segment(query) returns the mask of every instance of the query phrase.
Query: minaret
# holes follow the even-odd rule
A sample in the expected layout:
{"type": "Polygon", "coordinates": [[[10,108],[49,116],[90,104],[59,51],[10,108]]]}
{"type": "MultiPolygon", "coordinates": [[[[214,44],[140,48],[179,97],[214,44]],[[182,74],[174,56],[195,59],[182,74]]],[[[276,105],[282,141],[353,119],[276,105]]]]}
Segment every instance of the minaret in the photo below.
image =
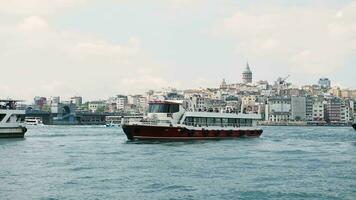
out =
{"type": "Polygon", "coordinates": [[[242,74],[243,78],[241,79],[243,79],[243,83],[248,84],[248,83],[252,83],[252,73],[250,69],[250,68],[248,61],[245,69],[242,74]]]}

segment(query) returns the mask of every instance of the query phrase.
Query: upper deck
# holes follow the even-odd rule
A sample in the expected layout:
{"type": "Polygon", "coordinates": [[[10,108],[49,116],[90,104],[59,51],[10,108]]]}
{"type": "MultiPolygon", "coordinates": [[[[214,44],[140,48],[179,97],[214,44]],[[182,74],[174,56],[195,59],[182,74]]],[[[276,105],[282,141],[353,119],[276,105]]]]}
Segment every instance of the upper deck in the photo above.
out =
{"type": "Polygon", "coordinates": [[[188,117],[192,117],[211,118],[220,118],[239,119],[248,119],[257,120],[261,120],[262,118],[260,114],[254,114],[236,113],[228,113],[204,112],[185,112],[185,116],[188,117]]]}
{"type": "Polygon", "coordinates": [[[18,100],[6,99],[0,99],[0,110],[17,110],[17,103],[19,102],[23,102],[22,100],[18,100]]]}

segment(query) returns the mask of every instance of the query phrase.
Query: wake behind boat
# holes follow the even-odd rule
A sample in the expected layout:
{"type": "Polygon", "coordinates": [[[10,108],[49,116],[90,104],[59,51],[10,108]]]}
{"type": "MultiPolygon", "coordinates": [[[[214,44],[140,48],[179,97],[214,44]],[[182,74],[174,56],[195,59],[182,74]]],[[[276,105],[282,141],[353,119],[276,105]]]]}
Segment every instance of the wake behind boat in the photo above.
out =
{"type": "Polygon", "coordinates": [[[257,127],[257,122],[262,117],[258,114],[228,113],[204,112],[188,112],[182,107],[182,102],[174,101],[157,101],[149,103],[149,110],[146,118],[140,121],[131,122],[125,119],[123,121],[123,129],[128,139],[131,140],[139,139],[143,140],[145,139],[152,140],[156,139],[161,140],[188,140],[211,139],[222,139],[244,137],[258,137],[262,134],[263,130],[257,127]]]}
{"type": "Polygon", "coordinates": [[[0,138],[15,138],[24,137],[24,135],[27,131],[27,130],[23,122],[24,122],[25,114],[25,110],[18,110],[16,109],[16,105],[18,101],[14,100],[0,100],[0,138]]]}

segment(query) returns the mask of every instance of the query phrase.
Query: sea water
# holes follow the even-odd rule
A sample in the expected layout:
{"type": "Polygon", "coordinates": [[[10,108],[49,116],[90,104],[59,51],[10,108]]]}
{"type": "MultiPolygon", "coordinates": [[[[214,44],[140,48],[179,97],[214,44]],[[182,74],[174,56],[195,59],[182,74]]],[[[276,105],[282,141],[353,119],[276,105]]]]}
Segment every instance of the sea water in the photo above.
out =
{"type": "Polygon", "coordinates": [[[28,132],[24,139],[0,139],[0,199],[86,199],[147,199],[151,200],[162,199],[249,199],[321,199],[356,199],[356,132],[350,127],[264,127],[264,134],[259,138],[201,141],[171,142],[128,142],[121,128],[115,128],[79,126],[44,126],[40,127],[28,127],[28,132]]]}

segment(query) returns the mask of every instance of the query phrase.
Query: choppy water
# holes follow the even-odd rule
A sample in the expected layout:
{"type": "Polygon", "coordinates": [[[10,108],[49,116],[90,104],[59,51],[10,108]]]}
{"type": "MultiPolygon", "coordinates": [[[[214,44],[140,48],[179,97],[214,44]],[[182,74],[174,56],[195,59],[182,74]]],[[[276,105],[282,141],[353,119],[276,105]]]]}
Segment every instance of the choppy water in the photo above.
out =
{"type": "Polygon", "coordinates": [[[120,128],[91,127],[46,127],[30,127],[25,139],[12,139],[0,140],[0,199],[149,199],[289,199],[356,199],[356,132],[350,128],[292,127],[266,127],[262,138],[212,141],[153,143],[135,142],[128,142],[120,128]]]}

